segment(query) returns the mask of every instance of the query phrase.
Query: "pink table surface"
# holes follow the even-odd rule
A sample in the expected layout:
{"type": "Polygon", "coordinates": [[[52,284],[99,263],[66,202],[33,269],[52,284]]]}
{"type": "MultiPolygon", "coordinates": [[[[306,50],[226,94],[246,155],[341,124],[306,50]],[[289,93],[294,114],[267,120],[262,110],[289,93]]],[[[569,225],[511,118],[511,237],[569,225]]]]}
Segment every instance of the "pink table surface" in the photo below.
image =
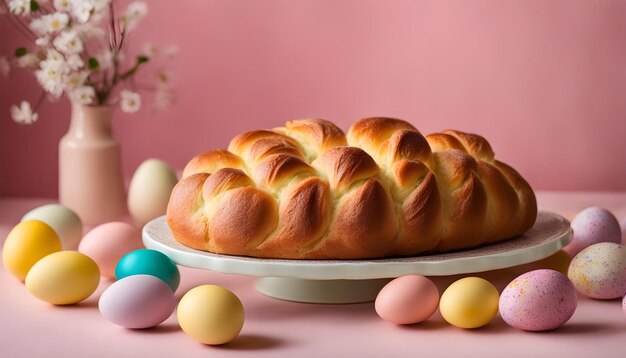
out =
{"type": "MultiPolygon", "coordinates": [[[[236,340],[223,346],[206,346],[192,340],[179,329],[175,314],[157,328],[143,330],[129,330],[113,325],[100,316],[97,306],[98,297],[111,282],[103,280],[95,294],[78,305],[58,307],[39,301],[28,293],[25,286],[0,268],[0,357],[69,357],[73,356],[106,357],[184,357],[253,355],[259,357],[333,357],[352,356],[375,357],[387,356],[442,357],[491,357],[499,355],[510,357],[552,356],[557,357],[626,357],[626,320],[619,301],[597,301],[580,297],[576,313],[566,325],[552,332],[534,333],[520,331],[507,326],[499,316],[483,329],[463,330],[448,325],[438,312],[426,322],[411,326],[397,326],[379,319],[374,310],[373,303],[346,305],[326,305],[291,303],[266,297],[253,290],[253,278],[181,267],[181,285],[177,292],[178,299],[191,288],[203,284],[218,284],[230,289],[240,297],[245,307],[246,319],[242,332],[236,340]]],[[[569,218],[582,208],[593,205],[606,207],[621,218],[626,216],[626,193],[569,193],[543,192],[538,194],[540,207],[560,213],[569,218]]],[[[44,199],[0,198],[0,238],[4,239],[10,229],[27,210],[52,201],[44,199]]],[[[493,282],[500,290],[523,269],[515,268],[478,274],[493,282]]],[[[442,292],[457,277],[433,278],[442,292]]]]}

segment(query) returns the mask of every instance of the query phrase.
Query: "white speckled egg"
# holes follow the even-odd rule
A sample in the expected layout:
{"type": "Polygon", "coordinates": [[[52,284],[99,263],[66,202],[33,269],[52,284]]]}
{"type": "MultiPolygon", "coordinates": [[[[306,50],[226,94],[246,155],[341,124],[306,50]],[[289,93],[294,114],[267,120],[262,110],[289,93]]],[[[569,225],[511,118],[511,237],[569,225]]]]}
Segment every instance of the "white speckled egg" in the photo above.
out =
{"type": "Polygon", "coordinates": [[[63,250],[76,250],[83,235],[83,228],[81,220],[77,214],[69,208],[56,204],[49,204],[33,209],[24,216],[20,221],[37,220],[44,222],[54,229],[60,239],[63,250]]]}
{"type": "Polygon", "coordinates": [[[569,255],[573,257],[588,246],[601,242],[608,242],[621,243],[621,230],[618,222],[614,215],[607,210],[597,207],[591,207],[585,209],[575,216],[571,223],[571,227],[573,231],[572,241],[564,249],[569,255]]]}
{"type": "Polygon", "coordinates": [[[579,292],[592,298],[601,299],[613,299],[622,297],[626,292],[626,246],[615,243],[597,243],[583,250],[573,258],[568,271],[568,276],[579,292]]]}
{"type": "Polygon", "coordinates": [[[149,221],[157,217],[165,214],[171,192],[178,180],[175,171],[166,163],[157,159],[148,159],[141,164],[134,173],[129,186],[128,195],[128,205],[129,211],[137,227],[141,228],[149,221]]]}
{"type": "Polygon", "coordinates": [[[502,318],[509,325],[516,328],[529,331],[543,331],[556,329],[568,321],[575,312],[577,305],[577,296],[575,288],[565,275],[555,270],[542,269],[528,272],[518,277],[508,284],[501,294],[499,304],[499,310],[502,318]]]}

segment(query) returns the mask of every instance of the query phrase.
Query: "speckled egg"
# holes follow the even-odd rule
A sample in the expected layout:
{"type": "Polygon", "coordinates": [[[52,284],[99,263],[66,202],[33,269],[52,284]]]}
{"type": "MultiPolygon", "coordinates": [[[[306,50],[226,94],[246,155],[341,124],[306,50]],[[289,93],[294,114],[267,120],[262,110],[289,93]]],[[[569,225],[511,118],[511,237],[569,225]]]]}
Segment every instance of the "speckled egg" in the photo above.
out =
{"type": "Polygon", "coordinates": [[[569,255],[573,257],[588,246],[601,242],[608,242],[621,243],[621,231],[619,223],[613,214],[604,209],[596,207],[590,207],[582,211],[572,219],[571,227],[573,231],[572,241],[564,249],[569,255]]]}
{"type": "Polygon", "coordinates": [[[516,328],[529,331],[543,331],[556,329],[568,321],[575,312],[577,304],[577,296],[575,288],[565,275],[557,271],[548,269],[542,269],[525,273],[509,283],[500,296],[499,307],[500,315],[507,324],[516,328]]]}
{"type": "Polygon", "coordinates": [[[398,324],[413,324],[421,322],[430,318],[437,309],[439,301],[439,292],[435,284],[426,277],[417,275],[407,275],[396,278],[383,287],[377,296],[375,302],[375,309],[378,315],[384,320],[398,324]]]}
{"type": "Polygon", "coordinates": [[[613,299],[621,297],[626,293],[626,246],[614,243],[597,243],[583,250],[577,255],[573,259],[569,267],[568,276],[578,291],[583,294],[592,298],[601,299],[613,299]]]}

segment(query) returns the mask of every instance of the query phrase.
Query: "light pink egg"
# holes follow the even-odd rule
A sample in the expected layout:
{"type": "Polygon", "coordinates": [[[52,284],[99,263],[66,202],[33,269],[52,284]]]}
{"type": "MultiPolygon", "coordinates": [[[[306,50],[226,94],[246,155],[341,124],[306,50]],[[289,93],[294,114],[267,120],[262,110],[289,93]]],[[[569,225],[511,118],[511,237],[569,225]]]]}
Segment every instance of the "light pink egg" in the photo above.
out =
{"type": "Polygon", "coordinates": [[[507,324],[516,328],[529,331],[543,331],[556,329],[568,321],[575,312],[577,305],[577,296],[575,288],[566,276],[556,270],[542,269],[526,273],[518,277],[508,284],[501,294],[499,304],[500,315],[507,324]]]}
{"type": "Polygon", "coordinates": [[[132,275],[115,282],[102,293],[99,302],[99,309],[102,315],[111,322],[124,327],[134,329],[141,329],[155,326],[166,320],[175,309],[176,301],[173,293],[167,284],[160,279],[150,275],[132,275]]]}
{"type": "Polygon", "coordinates": [[[141,238],[141,233],[132,225],[122,222],[110,222],[98,226],[85,235],[81,241],[78,250],[91,258],[96,262],[100,269],[101,275],[110,279],[115,279],[115,268],[119,260],[126,254],[137,249],[143,248],[143,244],[141,238]]]}
{"type": "Polygon", "coordinates": [[[563,249],[572,257],[587,247],[593,244],[601,242],[609,242],[620,243],[622,234],[619,223],[613,214],[606,210],[598,207],[590,207],[582,211],[575,216],[571,223],[571,227],[573,230],[572,242],[563,249]]]}
{"type": "Polygon", "coordinates": [[[375,309],[378,315],[385,320],[398,324],[413,324],[421,322],[428,319],[437,310],[439,299],[439,293],[437,287],[432,281],[425,277],[416,275],[407,275],[395,279],[389,282],[379,293],[375,302],[375,309]]]}

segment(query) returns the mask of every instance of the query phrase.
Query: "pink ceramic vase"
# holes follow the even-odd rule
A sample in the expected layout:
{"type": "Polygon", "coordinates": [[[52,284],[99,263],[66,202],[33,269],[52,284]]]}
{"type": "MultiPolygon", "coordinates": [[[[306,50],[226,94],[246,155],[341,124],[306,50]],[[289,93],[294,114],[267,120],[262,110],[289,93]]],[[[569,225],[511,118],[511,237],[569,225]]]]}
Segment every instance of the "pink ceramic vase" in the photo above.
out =
{"type": "Polygon", "coordinates": [[[105,106],[85,106],[78,104],[72,104],[71,124],[68,131],[59,143],[59,200],[61,204],[70,208],[76,212],[87,225],[95,225],[111,221],[118,220],[127,213],[121,161],[120,145],[113,137],[111,127],[113,107],[105,106]]]}

